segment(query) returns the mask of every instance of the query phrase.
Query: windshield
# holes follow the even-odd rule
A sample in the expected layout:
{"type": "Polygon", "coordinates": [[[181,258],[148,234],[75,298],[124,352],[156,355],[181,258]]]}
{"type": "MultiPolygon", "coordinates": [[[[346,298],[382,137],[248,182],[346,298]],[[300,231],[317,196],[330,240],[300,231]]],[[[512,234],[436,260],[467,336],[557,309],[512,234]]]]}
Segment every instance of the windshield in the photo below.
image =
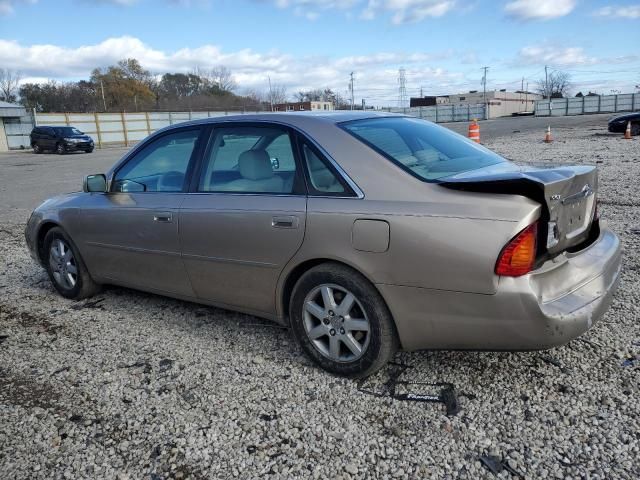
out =
{"type": "Polygon", "coordinates": [[[419,119],[403,117],[384,117],[346,122],[340,126],[369,146],[394,162],[413,175],[425,181],[433,181],[456,174],[507,161],[505,159],[483,147],[464,138],[447,129],[419,119]]]}
{"type": "Polygon", "coordinates": [[[57,134],[64,136],[81,135],[83,135],[83,132],[74,127],[54,127],[55,130],[57,134]]]}

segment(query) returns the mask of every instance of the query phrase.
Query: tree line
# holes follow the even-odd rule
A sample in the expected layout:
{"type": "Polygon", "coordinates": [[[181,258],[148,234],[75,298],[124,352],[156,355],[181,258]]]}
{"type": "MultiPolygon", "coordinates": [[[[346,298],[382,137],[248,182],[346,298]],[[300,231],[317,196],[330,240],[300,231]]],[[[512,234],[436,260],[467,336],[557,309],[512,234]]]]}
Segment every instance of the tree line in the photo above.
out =
{"type": "Polygon", "coordinates": [[[284,86],[274,84],[267,94],[251,91],[241,95],[235,93],[238,87],[230,70],[223,65],[207,70],[197,68],[191,73],[166,73],[161,76],[154,76],[135,59],[123,59],[115,65],[94,69],[89,79],[69,82],[49,81],[45,83],[20,83],[21,78],[17,73],[7,69],[0,69],[0,101],[19,102],[26,107],[40,112],[63,111],[86,112],[107,112],[161,110],[269,110],[272,104],[287,102],[287,94],[284,86]]]}

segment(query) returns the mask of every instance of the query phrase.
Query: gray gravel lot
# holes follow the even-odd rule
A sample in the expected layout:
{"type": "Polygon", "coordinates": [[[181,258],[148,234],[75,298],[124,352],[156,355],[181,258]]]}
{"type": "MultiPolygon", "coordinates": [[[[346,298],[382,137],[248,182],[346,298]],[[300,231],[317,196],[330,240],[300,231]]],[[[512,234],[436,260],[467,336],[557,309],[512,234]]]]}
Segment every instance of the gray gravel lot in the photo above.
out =
{"type": "MultiPolygon", "coordinates": [[[[599,163],[601,215],[620,236],[626,249],[622,284],[607,316],[582,338],[547,352],[508,353],[474,352],[422,352],[397,354],[396,362],[410,365],[399,380],[455,384],[461,411],[448,417],[443,404],[408,402],[364,394],[355,381],[333,377],[313,367],[295,345],[288,331],[253,317],[119,288],[109,288],[93,299],[73,303],[56,295],[43,270],[32,262],[23,243],[23,222],[30,206],[17,190],[41,187],[43,166],[34,165],[29,180],[21,167],[1,168],[0,254],[0,478],[344,478],[518,478],[506,470],[495,476],[478,461],[481,454],[502,457],[513,470],[528,478],[636,479],[640,477],[640,254],[640,196],[637,191],[640,174],[640,139],[625,141],[596,126],[558,131],[554,144],[543,144],[540,131],[502,136],[486,144],[515,161],[599,163]]],[[[102,170],[99,156],[51,157],[70,178],[102,170]]],[[[367,387],[380,393],[397,367],[391,366],[365,383],[367,387]]],[[[34,193],[35,197],[56,192],[55,182],[34,193]]],[[[415,392],[437,392],[439,387],[413,386],[415,392]]]]}

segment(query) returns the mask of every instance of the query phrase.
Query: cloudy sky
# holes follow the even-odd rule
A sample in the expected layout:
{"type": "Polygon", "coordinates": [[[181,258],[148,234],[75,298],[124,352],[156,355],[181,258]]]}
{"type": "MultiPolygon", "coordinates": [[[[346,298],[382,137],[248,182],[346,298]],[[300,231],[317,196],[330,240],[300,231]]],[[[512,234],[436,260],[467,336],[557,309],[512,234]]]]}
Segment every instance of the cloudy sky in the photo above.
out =
{"type": "Polygon", "coordinates": [[[369,105],[396,105],[398,100],[398,69],[405,68],[407,94],[448,94],[481,88],[482,66],[490,66],[487,83],[488,89],[519,89],[522,81],[533,91],[536,81],[544,77],[544,66],[571,73],[575,92],[593,90],[602,93],[635,91],[640,79],[640,0],[606,2],[601,0],[0,0],[0,67],[20,71],[24,81],[75,80],[87,77],[93,68],[112,64],[124,57],[135,57],[148,69],[157,74],[223,65],[231,69],[242,93],[243,89],[266,90],[269,76],[272,82],[285,85],[290,94],[302,89],[330,87],[346,95],[350,72],[354,71],[356,102],[364,97],[369,105]]]}

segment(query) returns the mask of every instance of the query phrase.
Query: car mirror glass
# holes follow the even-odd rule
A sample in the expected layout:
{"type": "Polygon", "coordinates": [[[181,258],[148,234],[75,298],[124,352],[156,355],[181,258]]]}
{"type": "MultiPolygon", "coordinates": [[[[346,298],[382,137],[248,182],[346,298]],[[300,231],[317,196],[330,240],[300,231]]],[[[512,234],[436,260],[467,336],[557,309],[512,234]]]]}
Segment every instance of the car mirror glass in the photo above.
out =
{"type": "Polygon", "coordinates": [[[83,190],[90,193],[102,193],[106,192],[106,176],[103,174],[95,174],[86,176],[84,181],[83,190]]]}

